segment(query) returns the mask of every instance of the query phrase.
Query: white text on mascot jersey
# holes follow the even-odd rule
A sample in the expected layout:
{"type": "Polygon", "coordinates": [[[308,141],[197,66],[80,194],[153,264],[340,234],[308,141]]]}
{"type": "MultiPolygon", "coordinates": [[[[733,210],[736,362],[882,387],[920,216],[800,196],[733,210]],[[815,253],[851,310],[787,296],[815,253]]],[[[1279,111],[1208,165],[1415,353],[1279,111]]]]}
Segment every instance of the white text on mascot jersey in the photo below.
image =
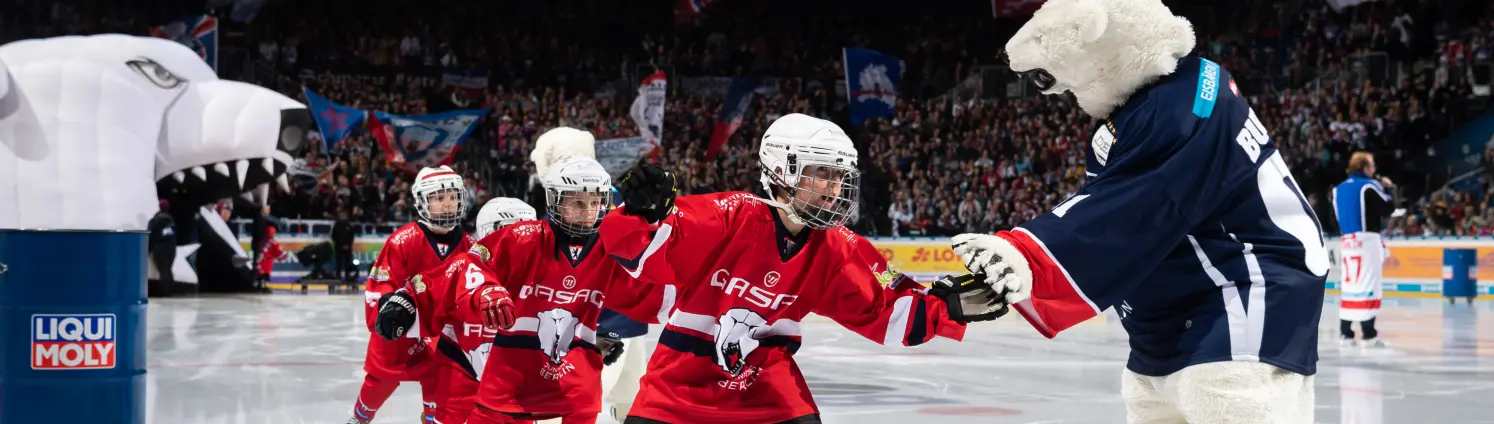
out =
{"type": "MultiPolygon", "coordinates": [[[[791,305],[797,299],[797,295],[780,294],[758,286],[742,278],[734,277],[725,269],[719,269],[712,274],[710,285],[721,289],[725,294],[746,299],[751,303],[757,306],[777,310],[785,306],[791,305]]],[[[782,278],[777,272],[771,271],[764,277],[763,285],[769,287],[776,286],[782,278]]]]}

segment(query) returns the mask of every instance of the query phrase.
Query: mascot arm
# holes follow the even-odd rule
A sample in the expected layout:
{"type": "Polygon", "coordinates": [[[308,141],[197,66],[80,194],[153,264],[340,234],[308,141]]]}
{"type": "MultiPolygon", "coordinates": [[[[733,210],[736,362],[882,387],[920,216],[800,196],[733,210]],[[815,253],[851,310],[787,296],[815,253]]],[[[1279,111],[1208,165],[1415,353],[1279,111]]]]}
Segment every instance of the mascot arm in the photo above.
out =
{"type": "Polygon", "coordinates": [[[1014,305],[1020,314],[1045,336],[1051,338],[1059,332],[1080,323],[1121,302],[1148,279],[1170,278],[1164,275],[1154,275],[1154,269],[1175,249],[1190,245],[1195,252],[1202,251],[1188,233],[1211,215],[1230,194],[1231,172],[1253,168],[1233,139],[1223,139],[1208,131],[1194,132],[1191,123],[1147,121],[1117,122],[1118,140],[1111,148],[1109,164],[1092,182],[1050,211],[1012,231],[1004,231],[996,235],[1016,248],[1031,268],[1031,297],[1014,305]]]}

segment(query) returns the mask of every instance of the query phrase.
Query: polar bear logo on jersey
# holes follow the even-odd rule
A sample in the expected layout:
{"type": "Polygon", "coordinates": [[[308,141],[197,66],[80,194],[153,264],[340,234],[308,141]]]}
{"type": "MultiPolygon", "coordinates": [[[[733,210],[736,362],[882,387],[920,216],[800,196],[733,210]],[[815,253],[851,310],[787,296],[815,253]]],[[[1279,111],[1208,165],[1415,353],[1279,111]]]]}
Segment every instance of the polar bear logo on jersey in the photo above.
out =
{"type": "Polygon", "coordinates": [[[715,333],[716,359],[718,366],[733,377],[738,377],[746,367],[746,360],[761,342],[755,337],[768,328],[766,319],[757,313],[746,308],[733,308],[719,318],[717,332],[715,333]]]}
{"type": "Polygon", "coordinates": [[[491,351],[492,343],[483,343],[476,348],[463,353],[472,366],[475,376],[479,381],[485,368],[485,364],[491,351]]]}
{"type": "Polygon", "coordinates": [[[168,199],[175,208],[194,208],[253,190],[265,183],[281,180],[312,122],[306,106],[270,89],[220,78],[193,50],[170,40],[114,34],[23,40],[0,46],[0,172],[0,228],[143,231],[159,207],[158,199],[168,199]]]}
{"type": "Polygon", "coordinates": [[[576,334],[578,320],[570,311],[560,308],[556,308],[538,313],[539,322],[536,331],[540,343],[541,349],[550,359],[554,364],[559,365],[569,351],[576,334]]]}

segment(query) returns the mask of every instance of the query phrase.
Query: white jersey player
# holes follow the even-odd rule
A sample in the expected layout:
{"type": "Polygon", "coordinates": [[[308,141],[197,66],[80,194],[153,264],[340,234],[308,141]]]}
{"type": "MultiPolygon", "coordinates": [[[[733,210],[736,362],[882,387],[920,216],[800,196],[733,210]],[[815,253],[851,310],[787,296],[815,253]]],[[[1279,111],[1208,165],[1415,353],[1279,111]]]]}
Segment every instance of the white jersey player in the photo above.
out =
{"type": "Polygon", "coordinates": [[[1376,171],[1373,156],[1367,152],[1356,152],[1350,158],[1347,179],[1334,188],[1333,203],[1342,236],[1341,257],[1340,263],[1342,279],[1340,299],[1340,318],[1341,344],[1348,346],[1356,344],[1352,323],[1359,322],[1363,333],[1363,341],[1366,347],[1381,347],[1385,345],[1375,329],[1375,318],[1381,305],[1382,288],[1382,268],[1388,252],[1380,233],[1383,227],[1383,219],[1393,214],[1391,198],[1384,190],[1393,186],[1387,178],[1372,178],[1376,171]]]}

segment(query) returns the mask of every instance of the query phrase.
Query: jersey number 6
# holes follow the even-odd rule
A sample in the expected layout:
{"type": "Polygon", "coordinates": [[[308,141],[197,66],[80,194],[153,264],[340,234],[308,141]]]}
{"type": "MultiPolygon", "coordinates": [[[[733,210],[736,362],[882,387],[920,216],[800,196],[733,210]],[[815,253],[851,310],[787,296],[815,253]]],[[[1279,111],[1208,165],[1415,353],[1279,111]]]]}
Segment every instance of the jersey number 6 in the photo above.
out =
{"type": "Polygon", "coordinates": [[[465,274],[466,284],[465,286],[468,291],[476,288],[481,285],[486,280],[477,264],[470,264],[469,262],[465,274]]]}

